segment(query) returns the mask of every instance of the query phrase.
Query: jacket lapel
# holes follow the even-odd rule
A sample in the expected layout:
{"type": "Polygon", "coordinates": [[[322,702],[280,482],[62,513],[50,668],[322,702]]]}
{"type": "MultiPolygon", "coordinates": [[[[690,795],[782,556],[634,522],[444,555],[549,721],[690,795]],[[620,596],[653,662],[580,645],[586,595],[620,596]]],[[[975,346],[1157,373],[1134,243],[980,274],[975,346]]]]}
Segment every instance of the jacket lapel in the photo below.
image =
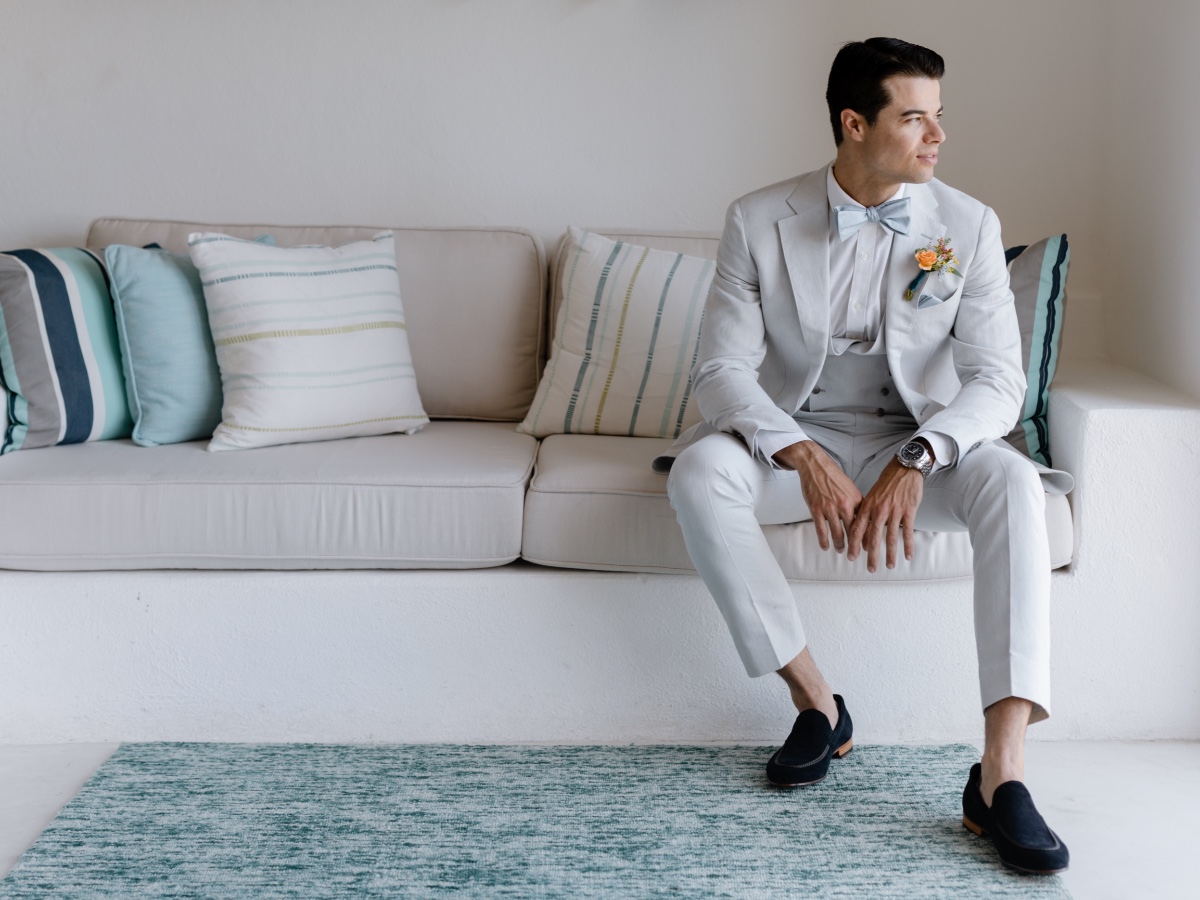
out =
{"type": "Polygon", "coordinates": [[[829,336],[829,219],[826,183],[828,165],[802,177],[787,201],[796,214],[778,221],[782,251],[793,293],[804,343],[811,360],[819,366],[827,351],[829,336]]]}

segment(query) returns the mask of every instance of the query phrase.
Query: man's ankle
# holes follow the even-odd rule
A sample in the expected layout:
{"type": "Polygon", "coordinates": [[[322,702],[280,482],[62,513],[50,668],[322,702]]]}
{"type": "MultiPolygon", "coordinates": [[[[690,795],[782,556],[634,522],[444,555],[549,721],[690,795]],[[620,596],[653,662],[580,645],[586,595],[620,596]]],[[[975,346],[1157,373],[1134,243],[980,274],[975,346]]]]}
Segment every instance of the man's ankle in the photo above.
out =
{"type": "Polygon", "coordinates": [[[830,721],[832,727],[836,728],[840,715],[831,689],[827,686],[824,692],[811,693],[792,688],[791,696],[796,709],[801,712],[807,709],[817,709],[823,712],[830,721]]]}
{"type": "Polygon", "coordinates": [[[981,766],[983,770],[991,773],[1001,774],[1015,778],[1019,778],[1023,773],[1023,765],[1019,763],[1015,763],[1011,761],[1002,761],[985,757],[981,761],[981,766]]]}
{"type": "Polygon", "coordinates": [[[1009,755],[989,754],[985,753],[981,760],[981,766],[986,781],[994,781],[992,788],[1009,780],[1024,781],[1024,767],[1022,758],[1009,755]]]}

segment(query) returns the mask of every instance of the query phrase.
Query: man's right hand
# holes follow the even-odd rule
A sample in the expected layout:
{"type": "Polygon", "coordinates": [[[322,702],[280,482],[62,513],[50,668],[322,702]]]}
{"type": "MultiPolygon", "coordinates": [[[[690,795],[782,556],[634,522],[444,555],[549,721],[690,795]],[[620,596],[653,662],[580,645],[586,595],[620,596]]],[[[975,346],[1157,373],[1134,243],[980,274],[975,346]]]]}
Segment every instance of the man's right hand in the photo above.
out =
{"type": "Polygon", "coordinates": [[[831,542],[839,553],[844,551],[848,532],[863,497],[853,482],[815,441],[808,439],[785,447],[774,454],[773,459],[781,465],[796,470],[799,474],[803,495],[813,519],[821,549],[828,550],[831,542]]]}

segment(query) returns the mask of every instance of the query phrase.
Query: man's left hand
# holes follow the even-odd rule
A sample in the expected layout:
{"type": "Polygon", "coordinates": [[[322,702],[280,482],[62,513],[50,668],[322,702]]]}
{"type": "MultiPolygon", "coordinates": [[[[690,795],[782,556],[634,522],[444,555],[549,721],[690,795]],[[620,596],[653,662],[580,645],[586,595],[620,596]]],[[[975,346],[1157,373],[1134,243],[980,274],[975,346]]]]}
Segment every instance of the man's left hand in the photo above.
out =
{"type": "Polygon", "coordinates": [[[911,561],[913,556],[913,535],[916,512],[922,498],[924,479],[919,470],[905,467],[897,459],[892,459],[861,502],[850,529],[847,552],[848,559],[855,560],[861,547],[867,554],[868,570],[873,573],[877,568],[880,538],[886,534],[886,564],[888,568],[895,568],[897,548],[902,531],[905,559],[911,561]]]}

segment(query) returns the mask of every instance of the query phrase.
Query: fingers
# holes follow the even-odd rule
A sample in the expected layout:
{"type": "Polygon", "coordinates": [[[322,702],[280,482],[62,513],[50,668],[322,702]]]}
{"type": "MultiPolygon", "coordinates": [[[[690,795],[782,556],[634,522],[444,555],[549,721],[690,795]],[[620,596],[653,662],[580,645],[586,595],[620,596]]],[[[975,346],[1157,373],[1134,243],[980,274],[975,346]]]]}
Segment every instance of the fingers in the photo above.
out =
{"type": "Polygon", "coordinates": [[[868,572],[876,572],[882,555],[889,570],[895,567],[901,539],[906,560],[912,560],[914,553],[915,516],[921,497],[919,483],[914,497],[911,481],[907,483],[901,478],[889,478],[886,473],[857,505],[852,521],[848,521],[847,558],[853,562],[861,551],[866,551],[868,572]]]}
{"type": "Polygon", "coordinates": [[[842,553],[846,548],[848,521],[837,513],[829,511],[813,512],[813,520],[817,531],[818,541],[822,550],[828,550],[831,542],[837,553],[842,553]]]}
{"type": "Polygon", "coordinates": [[[829,520],[829,527],[835,549],[838,553],[842,553],[845,548],[845,534],[842,519],[838,517],[831,517],[829,520]]]}
{"type": "Polygon", "coordinates": [[[883,520],[878,516],[880,511],[876,510],[867,528],[865,538],[865,544],[867,552],[867,567],[869,572],[873,573],[877,570],[880,540],[883,532],[883,520]]]}
{"type": "Polygon", "coordinates": [[[885,547],[885,562],[889,569],[895,568],[899,546],[902,539],[905,559],[911,561],[914,555],[914,529],[915,509],[895,510],[892,515],[885,519],[873,520],[867,534],[867,539],[872,546],[868,556],[868,570],[874,572],[875,559],[874,546],[880,535],[886,528],[885,547]]]}
{"type": "Polygon", "coordinates": [[[834,470],[838,477],[831,480],[819,475],[807,481],[802,477],[802,492],[816,529],[819,545],[822,550],[828,550],[832,545],[839,554],[846,549],[849,530],[862,496],[854,485],[838,470],[834,470]]]}
{"type": "Polygon", "coordinates": [[[896,513],[888,519],[886,527],[886,564],[889,569],[895,568],[896,562],[896,556],[899,539],[900,526],[901,520],[899,514],[896,513]]]}
{"type": "Polygon", "coordinates": [[[814,510],[813,513],[813,520],[817,533],[818,540],[820,548],[824,551],[829,549],[830,538],[827,524],[824,515],[814,510]]]}
{"type": "Polygon", "coordinates": [[[856,559],[862,547],[870,513],[865,502],[859,508],[851,524],[848,540],[847,553],[848,559],[852,560],[856,559]]]}
{"type": "Polygon", "coordinates": [[[892,511],[884,504],[870,504],[864,503],[855,519],[851,532],[850,547],[848,558],[852,560],[856,558],[860,548],[867,553],[867,568],[870,573],[877,571],[882,543],[886,562],[889,568],[894,568],[899,536],[899,526],[902,518],[898,511],[892,511]]]}

